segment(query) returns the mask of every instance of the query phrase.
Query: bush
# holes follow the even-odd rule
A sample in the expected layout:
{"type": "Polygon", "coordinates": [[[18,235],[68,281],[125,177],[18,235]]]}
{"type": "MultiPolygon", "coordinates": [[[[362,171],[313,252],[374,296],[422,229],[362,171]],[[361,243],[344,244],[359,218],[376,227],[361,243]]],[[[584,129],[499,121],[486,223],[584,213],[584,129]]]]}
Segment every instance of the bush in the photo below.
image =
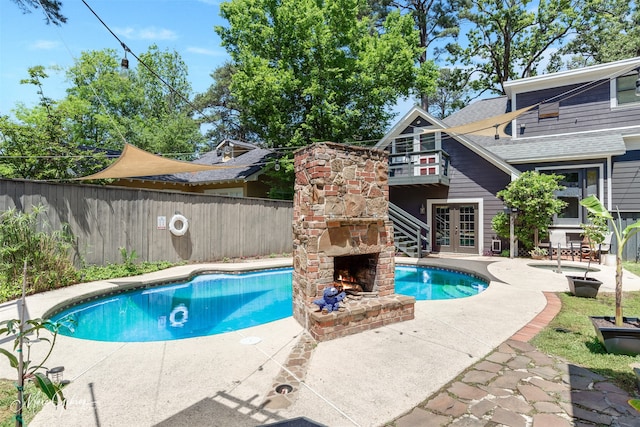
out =
{"type": "MultiPolygon", "coordinates": [[[[552,224],[553,216],[560,213],[567,203],[555,197],[555,191],[566,188],[559,183],[564,176],[552,174],[542,174],[536,171],[527,171],[505,188],[497,193],[497,197],[503,200],[506,206],[517,209],[517,213],[515,217],[514,232],[520,246],[527,251],[535,247],[535,233],[538,232],[538,238],[543,239],[547,234],[548,226],[552,224]]],[[[510,239],[510,216],[503,212],[499,212],[492,219],[492,228],[501,237],[510,239]]]]}
{"type": "Polygon", "coordinates": [[[60,230],[50,230],[48,222],[42,222],[39,231],[38,226],[39,216],[47,210],[41,206],[35,206],[30,213],[24,213],[11,209],[0,214],[0,298],[4,301],[19,297],[21,293],[22,275],[25,261],[27,265],[26,286],[26,293],[31,294],[69,285],[77,282],[78,274],[71,261],[69,254],[73,237],[65,226],[60,230]]]}

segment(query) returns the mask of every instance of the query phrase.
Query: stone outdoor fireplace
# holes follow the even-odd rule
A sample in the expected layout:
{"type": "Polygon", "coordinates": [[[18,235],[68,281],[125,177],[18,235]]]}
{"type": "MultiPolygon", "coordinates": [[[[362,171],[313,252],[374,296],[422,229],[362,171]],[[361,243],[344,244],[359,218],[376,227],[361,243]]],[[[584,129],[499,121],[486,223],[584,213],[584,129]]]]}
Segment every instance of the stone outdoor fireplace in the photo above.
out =
{"type": "Polygon", "coordinates": [[[386,153],[380,150],[324,142],[303,148],[295,153],[295,185],[293,231],[294,262],[293,283],[293,317],[306,328],[316,340],[321,341],[348,335],[413,318],[415,298],[394,294],[395,254],[392,224],[388,217],[388,161],[386,153]],[[322,298],[323,289],[332,286],[344,290],[347,295],[338,311],[323,313],[313,301],[322,298]]]}

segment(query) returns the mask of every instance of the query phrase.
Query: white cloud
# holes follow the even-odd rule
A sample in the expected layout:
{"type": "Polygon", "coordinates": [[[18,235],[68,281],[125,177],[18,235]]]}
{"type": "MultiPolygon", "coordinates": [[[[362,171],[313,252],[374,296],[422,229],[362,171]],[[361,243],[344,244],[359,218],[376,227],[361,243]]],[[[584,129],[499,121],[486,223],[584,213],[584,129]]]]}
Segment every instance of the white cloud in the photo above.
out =
{"type": "Polygon", "coordinates": [[[190,53],[199,54],[199,55],[216,56],[222,56],[227,55],[225,51],[209,49],[205,48],[197,47],[187,47],[186,51],[190,53]]]}
{"type": "Polygon", "coordinates": [[[31,48],[29,49],[38,50],[49,50],[57,48],[59,46],[59,42],[48,40],[37,40],[29,46],[31,48]]]}
{"type": "Polygon", "coordinates": [[[114,32],[128,39],[141,40],[174,40],[178,38],[177,33],[171,30],[163,28],[150,27],[139,29],[137,29],[130,27],[124,28],[115,28],[114,32]]]}

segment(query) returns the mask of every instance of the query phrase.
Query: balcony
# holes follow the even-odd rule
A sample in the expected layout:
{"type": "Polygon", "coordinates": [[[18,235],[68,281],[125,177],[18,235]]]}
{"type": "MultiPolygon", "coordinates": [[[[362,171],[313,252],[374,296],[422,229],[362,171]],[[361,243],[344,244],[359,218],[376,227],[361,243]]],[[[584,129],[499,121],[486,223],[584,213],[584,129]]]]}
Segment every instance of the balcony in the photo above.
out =
{"type": "Polygon", "coordinates": [[[424,151],[396,154],[389,154],[389,185],[431,185],[436,184],[449,185],[449,155],[445,152],[441,150],[424,151]]]}

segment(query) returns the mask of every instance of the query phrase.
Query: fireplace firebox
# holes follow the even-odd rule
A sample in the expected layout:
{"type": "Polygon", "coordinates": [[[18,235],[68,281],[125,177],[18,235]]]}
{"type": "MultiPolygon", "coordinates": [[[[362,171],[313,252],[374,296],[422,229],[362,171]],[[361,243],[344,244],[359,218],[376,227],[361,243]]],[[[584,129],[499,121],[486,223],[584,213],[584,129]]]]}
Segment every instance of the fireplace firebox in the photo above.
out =
{"type": "Polygon", "coordinates": [[[378,259],[378,253],[371,254],[344,256],[334,257],[334,282],[339,290],[343,290],[352,295],[376,295],[377,293],[374,286],[375,282],[378,259]]]}
{"type": "Polygon", "coordinates": [[[395,294],[394,285],[395,264],[394,259],[395,249],[392,224],[388,217],[388,160],[385,151],[325,142],[314,144],[295,152],[295,184],[293,234],[294,257],[293,290],[294,318],[306,328],[319,342],[414,318],[414,298],[395,294]],[[348,293],[339,310],[323,314],[313,302],[321,297],[324,289],[333,285],[348,293]]]}

